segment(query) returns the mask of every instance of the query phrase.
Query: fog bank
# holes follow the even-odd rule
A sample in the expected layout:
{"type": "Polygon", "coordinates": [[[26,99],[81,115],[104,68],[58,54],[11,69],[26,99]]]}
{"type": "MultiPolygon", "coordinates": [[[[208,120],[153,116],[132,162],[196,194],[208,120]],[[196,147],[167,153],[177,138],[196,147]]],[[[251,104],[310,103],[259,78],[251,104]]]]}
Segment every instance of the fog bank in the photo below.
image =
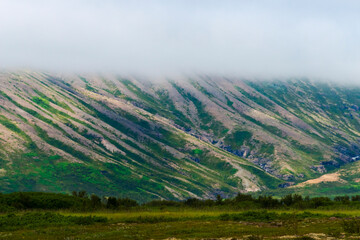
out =
{"type": "Polygon", "coordinates": [[[184,0],[180,1],[170,0],[139,1],[91,0],[64,1],[56,0],[49,1],[41,0],[26,1],[0,0],[0,67],[5,68],[33,68],[54,71],[70,71],[107,72],[149,74],[195,73],[219,74],[264,77],[283,77],[304,76],[312,78],[332,79],[360,82],[360,1],[335,1],[327,0],[309,1],[305,0],[283,1],[265,1],[250,0],[246,1],[226,0],[222,1],[204,0],[194,1],[184,0]]]}

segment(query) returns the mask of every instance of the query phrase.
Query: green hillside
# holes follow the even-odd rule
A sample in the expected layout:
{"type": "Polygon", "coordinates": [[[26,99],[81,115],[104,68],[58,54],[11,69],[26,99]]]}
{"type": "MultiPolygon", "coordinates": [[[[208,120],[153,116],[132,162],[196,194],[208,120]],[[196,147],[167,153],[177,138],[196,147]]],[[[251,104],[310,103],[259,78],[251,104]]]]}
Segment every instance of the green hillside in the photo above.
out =
{"type": "MultiPolygon", "coordinates": [[[[213,198],[218,194],[229,197],[241,192],[271,191],[320,177],[325,174],[339,172],[336,181],[325,183],[338,189],[338,185],[350,183],[356,193],[358,186],[356,156],[360,155],[360,124],[359,120],[360,88],[318,83],[303,79],[280,81],[252,81],[203,76],[195,76],[155,81],[131,77],[111,75],[71,75],[61,76],[38,72],[1,72],[0,77],[0,180],[0,192],[25,191],[70,192],[74,190],[85,190],[90,193],[128,197],[141,201],[162,198],[168,199],[213,198]]],[[[311,188],[314,184],[296,185],[302,188],[311,188]]]]}

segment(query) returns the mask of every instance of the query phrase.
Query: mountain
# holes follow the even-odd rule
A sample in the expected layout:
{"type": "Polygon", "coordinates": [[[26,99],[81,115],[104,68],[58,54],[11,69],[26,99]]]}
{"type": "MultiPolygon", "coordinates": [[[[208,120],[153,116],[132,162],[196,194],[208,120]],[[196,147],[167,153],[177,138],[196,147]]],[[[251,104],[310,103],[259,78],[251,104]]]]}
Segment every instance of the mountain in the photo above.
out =
{"type": "Polygon", "coordinates": [[[329,83],[313,82],[307,79],[298,79],[266,81],[224,78],[204,75],[183,76],[153,81],[145,78],[113,75],[57,75],[41,72],[20,71],[0,73],[0,192],[23,191],[39,191],[70,192],[74,190],[85,190],[90,193],[128,197],[143,201],[161,198],[169,199],[210,198],[220,194],[226,198],[240,192],[275,191],[285,188],[283,192],[300,191],[317,194],[334,192],[356,193],[360,187],[358,173],[360,156],[360,114],[360,88],[355,86],[343,86],[329,83]],[[324,184],[323,191],[315,190],[324,184]]]}

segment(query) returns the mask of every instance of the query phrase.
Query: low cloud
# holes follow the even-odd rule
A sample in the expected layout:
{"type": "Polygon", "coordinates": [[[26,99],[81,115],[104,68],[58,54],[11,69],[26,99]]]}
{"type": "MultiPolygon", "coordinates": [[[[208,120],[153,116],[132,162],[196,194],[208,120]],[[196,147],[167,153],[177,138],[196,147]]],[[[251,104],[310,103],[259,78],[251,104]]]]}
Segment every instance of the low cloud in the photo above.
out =
{"type": "Polygon", "coordinates": [[[360,81],[360,17],[359,13],[360,5],[359,1],[333,1],[329,0],[309,1],[305,0],[285,1],[227,0],[221,1],[207,0],[191,1],[159,0],[151,1],[79,0],[75,1],[45,0],[24,1],[0,0],[0,65],[4,68],[31,68],[60,71],[116,72],[120,73],[163,74],[198,72],[203,73],[263,77],[282,77],[305,76],[315,78],[360,81]]]}

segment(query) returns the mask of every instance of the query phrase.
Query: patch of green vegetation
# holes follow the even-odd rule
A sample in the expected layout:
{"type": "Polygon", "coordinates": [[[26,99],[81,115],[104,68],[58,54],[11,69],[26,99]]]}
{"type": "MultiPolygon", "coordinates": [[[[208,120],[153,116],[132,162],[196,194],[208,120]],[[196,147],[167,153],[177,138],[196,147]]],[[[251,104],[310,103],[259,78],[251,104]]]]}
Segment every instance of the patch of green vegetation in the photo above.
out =
{"type": "MultiPolygon", "coordinates": [[[[105,137],[109,142],[115,146],[120,150],[126,153],[126,156],[119,157],[121,156],[114,154],[113,153],[113,158],[114,156],[116,160],[121,160],[125,158],[126,159],[133,162],[133,163],[135,162],[142,163],[146,163],[146,160],[142,157],[139,155],[134,153],[118,143],[118,142],[112,139],[105,137]]],[[[146,152],[146,155],[150,156],[154,156],[150,154],[146,152]]]]}
{"type": "Polygon", "coordinates": [[[261,122],[245,114],[241,114],[241,116],[245,118],[247,120],[252,122],[261,127],[265,130],[266,130],[271,133],[278,136],[282,136],[283,135],[282,131],[278,128],[274,126],[264,124],[261,122]]]}
{"type": "Polygon", "coordinates": [[[127,144],[140,152],[145,154],[146,155],[147,155],[152,158],[157,159],[157,156],[156,156],[152,153],[142,148],[135,143],[128,139],[123,139],[122,141],[126,143],[127,144]]]}
{"type": "Polygon", "coordinates": [[[190,82],[192,85],[193,86],[198,90],[205,95],[210,98],[214,97],[213,94],[212,94],[206,90],[203,86],[201,86],[198,82],[191,80],[190,82]]]}
{"type": "MultiPolygon", "coordinates": [[[[89,192],[108,196],[110,194],[117,196],[126,196],[134,198],[142,202],[154,199],[156,195],[149,195],[150,191],[156,192],[158,195],[166,197],[169,193],[158,182],[154,181],[157,177],[151,178],[144,178],[132,173],[131,169],[115,163],[88,162],[84,163],[76,163],[64,162],[58,157],[46,156],[39,154],[36,158],[25,156],[14,158],[12,168],[8,169],[9,174],[1,178],[3,184],[0,186],[0,190],[5,192],[18,191],[69,191],[86,189],[89,192]],[[139,190],[139,188],[145,189],[145,191],[139,190]]],[[[155,171],[150,169],[143,169],[138,165],[132,163],[132,166],[136,171],[145,172],[155,171]]],[[[1,195],[0,197],[0,212],[1,210],[1,195]]],[[[160,173],[159,178],[164,177],[160,173]]],[[[81,205],[76,208],[82,209],[81,205]]]]}
{"type": "Polygon", "coordinates": [[[86,84],[85,89],[92,92],[97,93],[98,93],[98,90],[93,87],[89,84],[86,84]]]}
{"type": "Polygon", "coordinates": [[[96,101],[97,103],[111,112],[112,111],[116,112],[117,114],[134,123],[145,129],[151,130],[151,128],[150,123],[146,120],[141,119],[143,118],[139,118],[132,114],[119,108],[113,109],[108,106],[105,102],[100,101],[96,101]]]}
{"type": "Polygon", "coordinates": [[[130,80],[126,79],[119,78],[118,80],[124,84],[128,89],[129,90],[135,94],[136,94],[136,96],[140,98],[146,102],[154,106],[156,106],[158,103],[157,99],[155,98],[151,95],[143,91],[137,86],[132,82],[130,80]]]}
{"type": "MultiPolygon", "coordinates": [[[[14,104],[18,107],[25,111],[31,115],[48,124],[61,132],[66,136],[74,140],[74,138],[70,135],[63,129],[57,124],[52,121],[52,120],[45,117],[36,111],[23,106],[19,104],[11,99],[14,104]]],[[[65,124],[67,121],[66,117],[71,119],[82,123],[82,121],[78,120],[75,118],[71,117],[65,113],[54,108],[50,106],[49,105],[48,110],[51,112],[61,115],[61,119],[65,119],[65,124]]],[[[43,103],[42,103],[43,105],[45,104],[43,103]]]]}
{"type": "Polygon", "coordinates": [[[275,189],[279,187],[279,184],[283,183],[283,181],[279,179],[274,177],[260,169],[256,167],[248,165],[244,165],[244,164],[240,166],[249,171],[253,174],[259,178],[263,185],[271,189],[275,189]]]}
{"type": "Polygon", "coordinates": [[[270,155],[274,154],[275,149],[273,144],[262,144],[259,151],[261,152],[259,153],[264,153],[268,155],[270,155]]]}
{"type": "Polygon", "coordinates": [[[9,100],[10,101],[12,101],[12,99],[4,92],[0,90],[0,96],[1,96],[9,100]]]}
{"type": "Polygon", "coordinates": [[[9,119],[2,115],[0,115],[0,124],[4,126],[10,130],[16,133],[20,136],[25,140],[26,140],[26,147],[32,150],[36,149],[37,147],[36,145],[28,135],[23,131],[14,123],[9,119]]]}
{"type": "Polygon", "coordinates": [[[30,153],[25,153],[24,156],[27,157],[37,157],[38,155],[38,153],[36,152],[28,152],[30,153]]]}
{"type": "Polygon", "coordinates": [[[126,96],[122,94],[120,90],[116,88],[117,89],[113,89],[109,90],[110,89],[105,89],[105,91],[111,94],[116,97],[122,97],[126,96]]]}
{"type": "Polygon", "coordinates": [[[200,121],[201,121],[200,126],[202,130],[212,131],[215,136],[222,137],[229,130],[227,129],[226,129],[222,123],[214,119],[214,117],[207,112],[203,103],[191,94],[185,91],[184,89],[172,82],[172,86],[181,94],[183,98],[193,103],[196,109],[198,114],[197,115],[200,121]]]}
{"type": "Polygon", "coordinates": [[[63,158],[59,155],[52,155],[48,157],[49,162],[50,161],[54,161],[62,159],[63,158]]]}
{"type": "Polygon", "coordinates": [[[40,83],[49,88],[51,88],[48,84],[36,77],[30,74],[26,74],[26,76],[40,83]]]}
{"type": "Polygon", "coordinates": [[[180,148],[184,148],[185,144],[186,146],[186,141],[180,133],[177,133],[170,130],[165,129],[165,128],[160,127],[156,129],[158,133],[159,133],[163,136],[160,138],[159,138],[153,135],[154,138],[157,139],[162,142],[177,149],[180,148]]]}
{"type": "Polygon", "coordinates": [[[237,130],[227,135],[224,139],[224,143],[227,145],[231,146],[232,149],[239,149],[245,143],[243,142],[249,141],[252,137],[252,133],[244,130],[237,130]]]}
{"type": "Polygon", "coordinates": [[[11,214],[4,216],[0,216],[0,228],[4,230],[11,230],[22,229],[26,228],[31,229],[35,227],[54,226],[79,225],[88,225],[101,222],[104,223],[108,221],[107,218],[103,217],[89,216],[85,217],[81,216],[65,216],[57,213],[45,212],[47,213],[33,212],[28,213],[20,214],[11,214]]]}
{"type": "Polygon", "coordinates": [[[304,153],[309,156],[313,159],[319,160],[320,161],[324,159],[323,155],[320,149],[316,146],[308,146],[300,144],[299,142],[295,140],[291,140],[291,142],[295,149],[304,153]]]}
{"type": "Polygon", "coordinates": [[[48,100],[44,98],[40,97],[33,97],[32,100],[34,102],[42,107],[46,109],[50,108],[50,105],[48,100]]]}
{"type": "Polygon", "coordinates": [[[227,221],[240,221],[261,222],[266,222],[280,220],[298,219],[317,218],[323,218],[328,216],[317,213],[305,212],[299,214],[287,213],[282,213],[263,211],[244,211],[246,212],[227,214],[221,214],[219,217],[220,220],[227,221]]]}
{"type": "Polygon", "coordinates": [[[71,154],[71,155],[80,160],[85,161],[91,162],[92,160],[90,157],[83,153],[74,149],[74,148],[54,138],[49,137],[46,131],[36,125],[34,127],[39,137],[49,144],[66,152],[67,153],[71,154]]]}
{"type": "MultiPolygon", "coordinates": [[[[183,187],[189,188],[172,176],[180,175],[172,169],[168,167],[168,162],[173,161],[180,162],[174,156],[163,147],[157,143],[147,140],[143,144],[149,147],[148,150],[141,149],[137,146],[134,148],[147,155],[148,157],[134,153],[119,144],[115,141],[111,139],[106,139],[115,146],[122,151],[126,153],[126,157],[120,154],[114,154],[110,157],[120,162],[126,161],[131,163],[136,170],[141,172],[146,173],[150,176],[150,180],[145,178],[138,183],[138,188],[146,189],[145,194],[141,195],[142,194],[135,195],[137,199],[141,196],[141,198],[147,197],[145,198],[152,197],[149,195],[149,191],[154,191],[156,188],[156,195],[163,194],[164,196],[168,196],[168,193],[164,187],[158,183],[154,182],[157,181],[162,182],[163,180],[170,181],[174,184],[179,184],[183,187]],[[163,162],[159,170],[153,168],[153,167],[150,163],[155,160],[158,162],[163,162]]],[[[131,186],[135,189],[131,190],[127,189],[127,193],[128,191],[133,192],[134,196],[136,191],[142,191],[137,189],[134,184],[127,179],[125,182],[129,187],[131,186]]],[[[108,176],[118,185],[119,177],[121,175],[113,173],[117,177],[113,179],[111,174],[108,176]]],[[[199,190],[195,188],[191,191],[196,191],[199,190]]],[[[130,180],[135,182],[135,179],[130,180]]]]}
{"type": "Polygon", "coordinates": [[[195,125],[180,111],[176,108],[173,102],[169,96],[169,93],[166,91],[158,91],[156,92],[164,106],[168,109],[168,113],[164,115],[166,116],[173,120],[174,120],[174,122],[180,126],[186,127],[187,128],[195,125]]]}
{"type": "Polygon", "coordinates": [[[10,130],[16,133],[20,134],[24,134],[24,132],[19,128],[18,128],[16,124],[15,124],[10,120],[5,117],[6,116],[0,115],[0,124],[4,126],[10,130]]]}
{"type": "Polygon", "coordinates": [[[109,89],[103,89],[106,91],[116,97],[125,97],[117,87],[114,82],[108,80],[104,78],[102,79],[105,84],[108,88],[109,89]]]}
{"type": "Polygon", "coordinates": [[[215,170],[224,177],[227,178],[228,178],[235,174],[237,171],[230,163],[223,160],[208,153],[203,152],[203,153],[198,155],[198,157],[200,160],[200,164],[205,165],[205,166],[215,170]]]}
{"type": "Polygon", "coordinates": [[[89,83],[86,78],[82,77],[83,76],[78,76],[80,80],[81,79],[84,83],[88,84],[89,83]]]}
{"type": "Polygon", "coordinates": [[[103,113],[91,105],[82,100],[78,98],[77,100],[84,106],[89,110],[91,111],[92,116],[96,117],[100,119],[104,122],[108,124],[116,129],[121,132],[127,135],[136,139],[138,138],[138,134],[122,124],[118,121],[110,117],[104,113],[103,113]]]}
{"type": "Polygon", "coordinates": [[[261,106],[265,108],[270,110],[274,110],[274,104],[266,99],[262,97],[259,97],[255,95],[249,93],[237,86],[234,86],[239,92],[249,99],[261,106]]]}
{"type": "Polygon", "coordinates": [[[60,107],[73,113],[75,112],[65,103],[57,100],[55,97],[51,98],[46,95],[43,93],[35,89],[33,90],[40,96],[38,97],[33,97],[33,101],[39,105],[44,104],[43,108],[48,109],[49,109],[49,102],[50,102],[60,107]]]}
{"type": "Polygon", "coordinates": [[[228,129],[219,121],[213,121],[212,124],[211,123],[209,130],[210,128],[213,132],[215,136],[222,137],[230,130],[228,129]]]}
{"type": "Polygon", "coordinates": [[[16,106],[33,116],[46,123],[47,123],[52,126],[61,131],[64,131],[60,127],[51,120],[43,116],[36,111],[21,105],[15,101],[3,92],[0,91],[0,94],[5,97],[16,106]]]}
{"type": "Polygon", "coordinates": [[[147,144],[148,148],[154,153],[158,155],[160,158],[167,159],[174,159],[174,156],[163,147],[160,145],[154,142],[149,141],[147,144]]]}
{"type": "Polygon", "coordinates": [[[233,108],[233,106],[234,102],[233,102],[226,96],[225,95],[226,102],[227,100],[227,105],[232,108],[233,108]]]}
{"type": "Polygon", "coordinates": [[[193,149],[192,152],[194,154],[199,155],[203,154],[203,150],[199,149],[193,149]]]}

